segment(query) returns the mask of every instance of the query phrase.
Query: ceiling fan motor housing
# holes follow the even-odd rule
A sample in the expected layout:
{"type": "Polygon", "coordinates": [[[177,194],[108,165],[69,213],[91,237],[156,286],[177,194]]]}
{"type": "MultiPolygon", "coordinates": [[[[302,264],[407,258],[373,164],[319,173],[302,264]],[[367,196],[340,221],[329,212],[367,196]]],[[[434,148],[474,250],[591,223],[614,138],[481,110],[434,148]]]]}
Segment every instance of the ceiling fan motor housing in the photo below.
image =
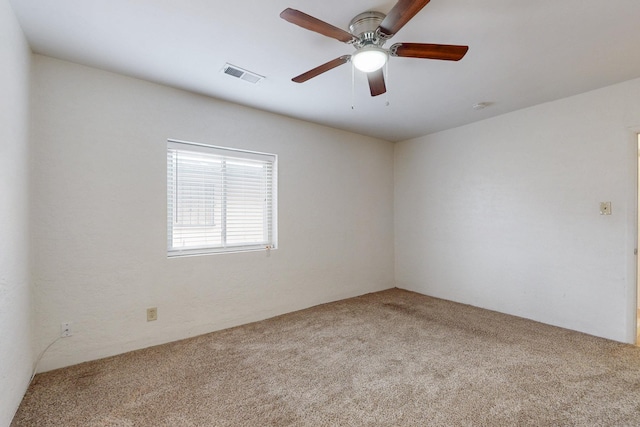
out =
{"type": "Polygon", "coordinates": [[[357,50],[351,55],[344,55],[312,69],[292,79],[295,83],[302,83],[348,62],[352,63],[353,67],[367,74],[371,95],[377,96],[386,92],[384,67],[390,56],[457,61],[463,58],[469,46],[416,43],[395,43],[390,50],[384,49],[383,45],[406,24],[427,4],[430,0],[398,0],[387,14],[375,11],[368,11],[359,14],[352,19],[349,25],[349,32],[295,9],[287,8],[281,12],[280,17],[289,22],[303,28],[344,43],[351,44],[357,50]]]}
{"type": "Polygon", "coordinates": [[[349,25],[349,29],[351,33],[359,39],[355,44],[357,48],[373,45],[380,47],[384,44],[386,40],[380,36],[377,30],[380,24],[385,19],[386,15],[380,12],[372,11],[367,11],[358,15],[352,19],[349,25]]]}

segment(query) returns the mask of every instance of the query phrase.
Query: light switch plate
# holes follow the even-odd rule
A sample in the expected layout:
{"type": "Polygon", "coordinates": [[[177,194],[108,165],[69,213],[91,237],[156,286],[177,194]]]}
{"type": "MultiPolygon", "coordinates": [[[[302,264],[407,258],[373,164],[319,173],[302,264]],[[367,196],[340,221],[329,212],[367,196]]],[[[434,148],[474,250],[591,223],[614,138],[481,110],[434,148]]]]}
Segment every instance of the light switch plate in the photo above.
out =
{"type": "Polygon", "coordinates": [[[611,215],[611,202],[600,202],[600,215],[611,215]]]}

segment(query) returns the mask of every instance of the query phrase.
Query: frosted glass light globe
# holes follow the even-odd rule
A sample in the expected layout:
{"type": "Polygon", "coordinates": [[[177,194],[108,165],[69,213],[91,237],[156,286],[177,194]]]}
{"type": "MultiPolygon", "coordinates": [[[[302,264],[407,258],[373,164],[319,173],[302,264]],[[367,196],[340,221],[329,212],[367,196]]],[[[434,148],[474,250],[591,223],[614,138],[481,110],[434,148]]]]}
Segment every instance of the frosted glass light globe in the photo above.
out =
{"type": "Polygon", "coordinates": [[[354,65],[357,69],[366,73],[372,72],[377,70],[384,66],[388,58],[387,52],[383,49],[375,46],[370,46],[359,49],[356,53],[352,55],[352,60],[354,65]]]}

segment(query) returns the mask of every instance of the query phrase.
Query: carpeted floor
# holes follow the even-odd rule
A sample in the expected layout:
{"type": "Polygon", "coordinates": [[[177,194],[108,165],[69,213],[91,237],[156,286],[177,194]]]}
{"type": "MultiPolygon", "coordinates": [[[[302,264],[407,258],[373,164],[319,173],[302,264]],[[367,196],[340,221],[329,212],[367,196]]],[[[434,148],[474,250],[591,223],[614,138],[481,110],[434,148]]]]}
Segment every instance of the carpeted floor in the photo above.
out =
{"type": "Polygon", "coordinates": [[[469,426],[640,426],[640,347],[625,345],[518,318],[394,289],[299,311],[268,320],[55,371],[36,376],[14,420],[13,426],[469,426]]]}
{"type": "Polygon", "coordinates": [[[636,342],[636,346],[640,346],[640,310],[638,310],[636,319],[637,321],[637,329],[636,342]]]}

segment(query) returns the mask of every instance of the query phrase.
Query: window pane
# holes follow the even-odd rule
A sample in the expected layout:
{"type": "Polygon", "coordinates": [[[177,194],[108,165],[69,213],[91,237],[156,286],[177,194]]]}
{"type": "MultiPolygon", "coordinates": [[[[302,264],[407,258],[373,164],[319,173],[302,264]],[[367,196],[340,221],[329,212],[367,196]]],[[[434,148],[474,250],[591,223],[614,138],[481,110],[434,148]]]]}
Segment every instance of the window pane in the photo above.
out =
{"type": "Polygon", "coordinates": [[[275,156],[249,152],[243,159],[244,152],[229,149],[227,154],[221,147],[212,147],[210,152],[202,145],[193,146],[170,141],[168,151],[167,175],[168,201],[168,244],[169,254],[196,253],[199,248],[206,252],[210,249],[233,250],[244,247],[256,248],[273,247],[273,210],[274,190],[273,179],[275,156]]]}

